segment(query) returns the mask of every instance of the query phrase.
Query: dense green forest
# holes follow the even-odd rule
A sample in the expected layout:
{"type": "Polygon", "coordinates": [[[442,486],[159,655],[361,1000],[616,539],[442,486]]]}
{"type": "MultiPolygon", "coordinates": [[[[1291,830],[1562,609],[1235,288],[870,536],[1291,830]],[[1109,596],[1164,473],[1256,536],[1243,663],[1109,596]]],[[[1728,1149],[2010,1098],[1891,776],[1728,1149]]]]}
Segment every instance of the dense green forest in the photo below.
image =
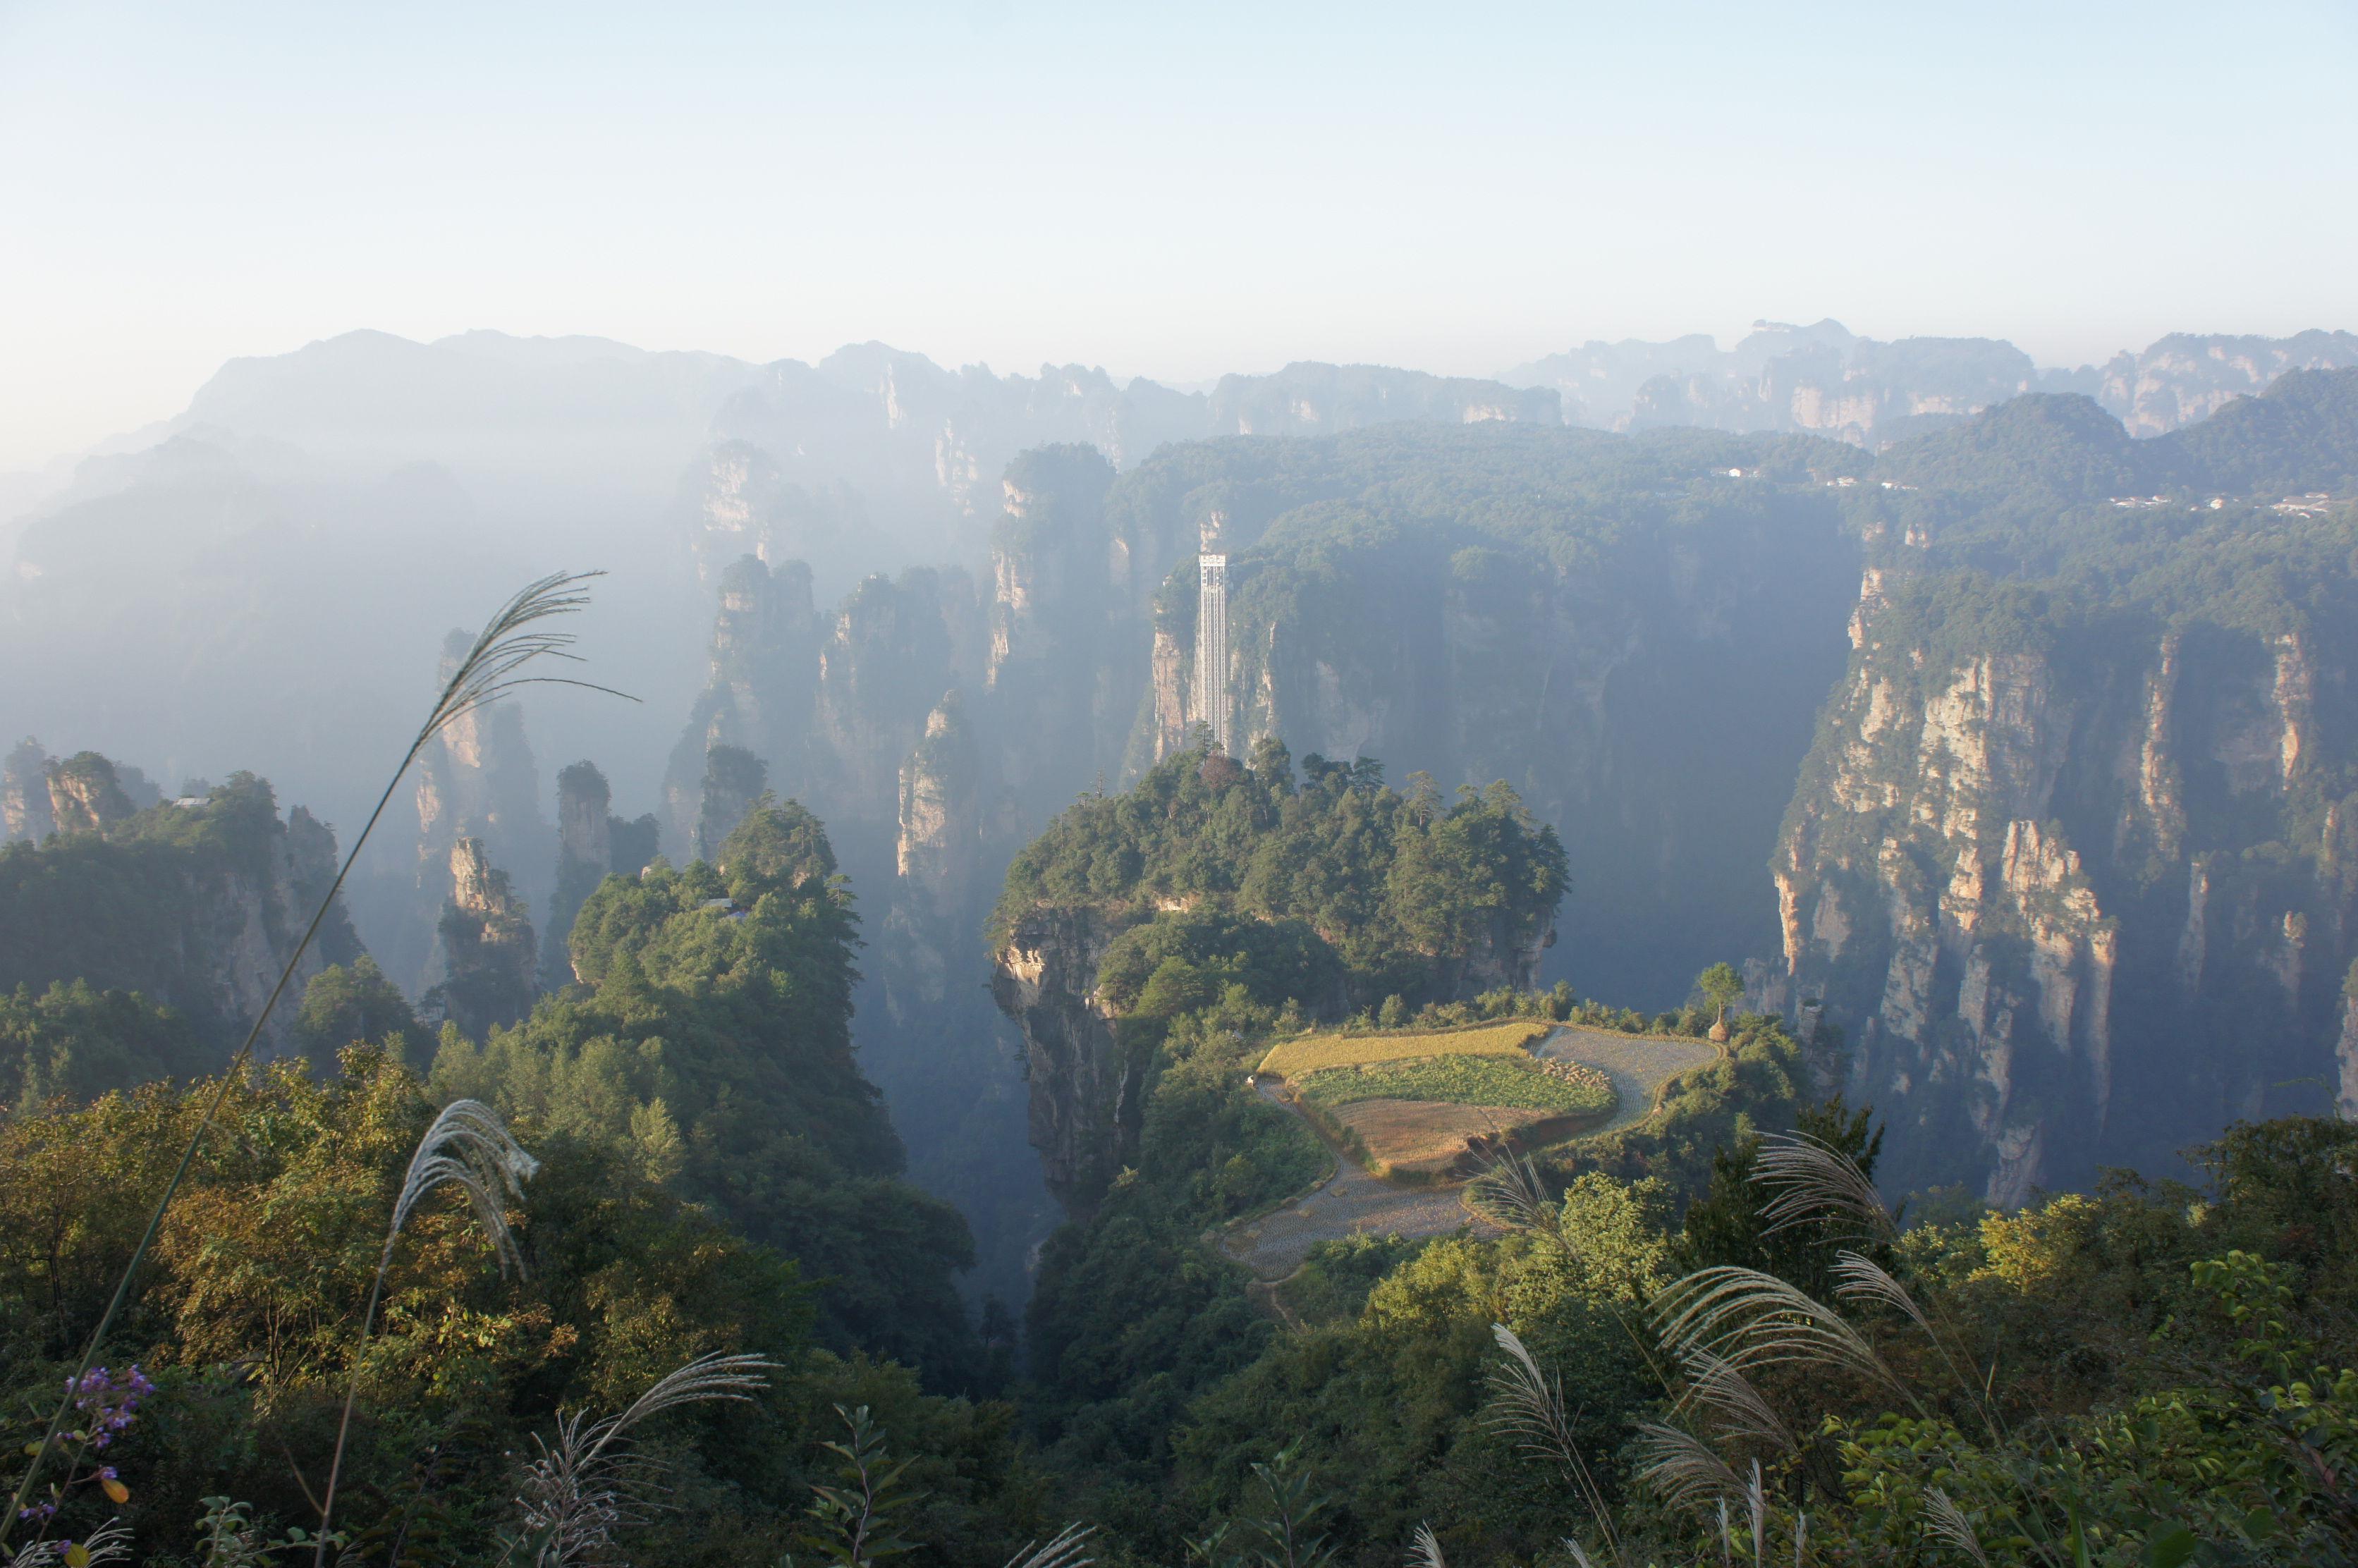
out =
{"type": "MultiPolygon", "coordinates": [[[[101,787],[115,795],[115,806],[40,842],[21,838],[0,846],[0,989],[46,991],[52,984],[80,981],[103,990],[135,991],[183,1015],[188,1029],[224,1056],[262,998],[243,994],[236,983],[242,943],[281,952],[290,948],[335,873],[335,844],[331,833],[299,806],[280,816],[270,784],[245,773],[200,796],[130,810],[106,759],[87,754],[69,761],[103,771],[101,787]]],[[[339,904],[323,925],[316,948],[330,963],[350,963],[361,948],[339,904]]]]}
{"type": "MultiPolygon", "coordinates": [[[[102,1481],[129,1488],[120,1514],[146,1550],[229,1563],[199,1538],[208,1497],[245,1504],[265,1536],[312,1519],[341,1398],[359,1390],[341,1508],[356,1562],[489,1563],[518,1534],[514,1467],[566,1410],[619,1413],[661,1376],[702,1354],[754,1353],[776,1364],[758,1405],[700,1404],[643,1433],[633,1551],[677,1563],[773,1562],[819,1530],[806,1506],[837,1461],[821,1444],[849,1434],[834,1406],[868,1410],[923,1497],[911,1519],[955,1562],[998,1563],[1040,1526],[1040,1489],[1019,1456],[1010,1411],[967,1396],[1004,1387],[1012,1332],[984,1344],[952,1286],[971,1249],[956,1211],[896,1180],[903,1152],[849,1044],[856,917],[820,825],[797,807],[762,806],[735,830],[713,865],[608,879],[573,927],[576,984],[486,1040],[419,1038],[405,1003],[365,958],[313,978],[297,1011],[302,1039],[345,1038],[323,1070],[297,1056],[234,1082],[104,1358],[114,1379],[84,1401],[128,1418],[104,1450],[80,1445],[56,1517],[25,1520],[71,1539],[113,1509],[102,1481]],[[492,1105],[540,1163],[513,1207],[520,1272],[507,1271],[457,1205],[426,1204],[394,1249],[379,1331],[361,1356],[355,1327],[404,1161],[439,1106],[465,1095],[492,1105]],[[153,1390],[135,1398],[123,1368],[135,1362],[153,1390]]],[[[70,1369],[213,1081],[123,1085],[192,1067],[197,1043],[172,1011],[77,983],[0,1002],[0,1035],[22,1079],[0,1136],[0,1358],[17,1421],[70,1369]]]]}
{"type": "MultiPolygon", "coordinates": [[[[340,1505],[349,1562],[489,1563],[543,1549],[529,1530],[567,1411],[609,1416],[699,1355],[758,1355],[746,1399],[691,1400],[632,1428],[633,1475],[601,1546],[545,1560],[739,1563],[807,1560],[1004,1563],[1079,1519],[1101,1563],[1393,1563],[1416,1548],[1457,1563],[1681,1563],[1768,1555],[1800,1562],[2335,1563],[2357,1549],[2358,1375],[2337,1365],[2358,1321],[2358,1132],[2299,1119],[2237,1129],[2200,1152],[2201,1188],[2121,1178],[2003,1215],[1939,1192],[1894,1216],[1869,1185],[1882,1142],[1871,1110],[1814,1101],[1796,1044],[1772,1016],[1739,1015],[1714,1065],[1677,1078],[1649,1118],[1617,1133],[1492,1170],[1456,1234],[1323,1241],[1289,1279],[1257,1285],[1207,1240],[1317,1180],[1330,1155],[1247,1082],[1266,1047],[1323,1011],[1445,1022],[1515,1014],[1701,1036],[1725,981],[1706,976],[1695,1004],[1650,1021],[1557,991],[1450,996],[1434,956],[1545,922],[1564,888],[1552,841],[1503,789],[1443,806],[1425,790],[1389,791],[1373,763],[1292,765],[1273,744],[1246,767],[1192,752],[1129,793],[1082,800],[1011,873],[1001,925],[1063,899],[1125,915],[1096,979],[1117,1024],[1152,1062],[1134,1162],[1047,1249],[1020,1350],[1004,1322],[973,1330],[948,1285],[964,1244],[955,1216],[895,1182],[899,1148],[848,1046],[857,921],[820,824],[797,806],[762,805],[707,863],[609,879],[574,923],[572,985],[514,1029],[427,1043],[364,961],[319,975],[299,1009],[305,1037],[353,1031],[332,1070],[293,1059],[235,1082],[96,1378],[78,1392],[79,1444],[21,1522],[23,1535],[103,1550],[124,1528],[154,1563],[295,1561],[347,1389],[357,1411],[340,1505]],[[496,1108],[538,1163],[510,1208],[518,1271],[456,1195],[426,1201],[395,1241],[374,1337],[353,1332],[406,1153],[439,1105],[463,1093],[496,1108]],[[1406,975],[1428,992],[1363,1001],[1406,975]]],[[[0,1134],[0,1354],[27,1423],[90,1329],[210,1082],[85,1093],[146,1065],[66,1053],[85,1078],[29,1077],[0,1134]]],[[[69,986],[15,1000],[11,1040],[108,1039],[168,1058],[186,1026],[135,997],[69,986]]]]}
{"type": "Polygon", "coordinates": [[[1412,1001],[1442,999],[1471,975],[1512,968],[1512,954],[1548,939],[1567,881],[1563,850],[1553,828],[1534,820],[1505,784],[1444,802],[1431,780],[1419,774],[1405,793],[1384,786],[1380,762],[1304,757],[1299,775],[1282,739],[1268,737],[1243,765],[1202,743],[1153,767],[1128,792],[1083,798],[1015,858],[991,923],[990,940],[1003,945],[1026,910],[1044,905],[1103,909],[1119,925],[1180,905],[1188,918],[1150,921],[1124,934],[1101,964],[1102,983],[1120,1010],[1165,1016],[1216,999],[1233,982],[1274,1003],[1290,1000],[1314,1015],[1399,994],[1412,1001]]]}

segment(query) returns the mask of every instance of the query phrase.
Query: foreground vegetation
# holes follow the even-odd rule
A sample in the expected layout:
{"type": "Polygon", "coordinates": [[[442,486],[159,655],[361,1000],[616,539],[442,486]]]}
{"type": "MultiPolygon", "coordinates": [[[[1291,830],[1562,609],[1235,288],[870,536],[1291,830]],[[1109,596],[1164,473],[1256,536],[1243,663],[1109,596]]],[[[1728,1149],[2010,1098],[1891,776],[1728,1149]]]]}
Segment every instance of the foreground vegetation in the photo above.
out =
{"type": "MultiPolygon", "coordinates": [[[[1252,772],[1208,779],[1201,758],[1159,778],[1172,817],[1236,814],[1247,860],[1293,844],[1287,811],[1391,821],[1393,857],[1452,822],[1469,849],[1370,926],[1330,928],[1228,891],[1160,913],[1116,878],[1082,890],[1128,912],[1098,980],[1141,1072],[1135,1146],[1098,1202],[1044,1248],[1021,1345],[1003,1316],[972,1325],[951,1286],[965,1244],[956,1214],[898,1181],[899,1147],[849,1049],[854,910],[820,825],[795,806],[764,803],[708,864],[609,880],[581,907],[568,987],[513,1030],[420,1040],[392,988],[355,963],[320,975],[297,1011],[303,1039],[357,1033],[328,1071],[293,1058],[220,1080],[75,1092],[179,1046],[174,1014],[119,991],[27,989],[0,1016],[24,1098],[0,1129],[0,1378],[25,1442],[64,1388],[71,1430],[10,1541],[10,1568],[62,1563],[648,1563],[1393,1564],[1995,1563],[2155,1565],[2358,1563],[2358,1128],[2300,1119],[2239,1127],[2192,1153],[2199,1185],[2130,1176],[2004,1213],[1937,1191],[1894,1213],[1874,1187],[1882,1142],[1871,1111],[1822,1099],[1779,1020],[1732,1011],[1717,1058],[1672,1079],[1645,1120],[1494,1169],[1480,1185],[1487,1223],[1425,1240],[1362,1235],[1322,1245],[1294,1277],[1260,1288],[1206,1241],[1220,1224],[1296,1194],[1323,1169],[1320,1145],[1251,1084],[1283,1042],[1341,1057],[1293,1074],[1306,1097],[1496,1095],[1559,1080],[1520,1064],[1521,1042],[1566,1018],[1702,1037],[1735,994],[1715,968],[1687,1007],[1644,1021],[1555,991],[1463,993],[1493,871],[1548,860],[1509,792],[1418,806],[1365,775],[1298,784],[1264,752],[1252,772]],[[76,1370],[169,1167],[218,1092],[220,1106],[96,1367],[76,1370]],[[314,1546],[332,1467],[334,1544],[314,1546]]],[[[1295,885],[1325,882],[1339,840],[1294,862],[1295,885]]]]}

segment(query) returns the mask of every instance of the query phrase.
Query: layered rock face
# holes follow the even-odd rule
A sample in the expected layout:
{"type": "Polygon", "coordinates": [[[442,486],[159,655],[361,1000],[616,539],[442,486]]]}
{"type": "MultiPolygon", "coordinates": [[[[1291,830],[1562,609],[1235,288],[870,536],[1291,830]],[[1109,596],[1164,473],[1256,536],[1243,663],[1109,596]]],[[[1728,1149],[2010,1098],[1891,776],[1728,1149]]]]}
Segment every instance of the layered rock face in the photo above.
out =
{"type": "Polygon", "coordinates": [[[1783,968],[1766,1000],[1823,1000],[1852,1030],[1847,1057],[1821,1054],[1825,1080],[1904,1125],[1902,1181],[1972,1171],[1991,1201],[2018,1203],[2035,1185],[2082,1183],[2103,1163],[2147,1165],[2234,1119],[2293,1109],[2287,1087],[2341,1057],[2349,1033],[2340,980],[2352,955],[2353,802],[2339,795],[2351,713],[2320,719],[2320,691],[2347,708],[2349,638],[2313,628],[2268,634],[2200,623],[2127,636],[2118,625],[1968,636],[1870,568],[1853,623],[1853,664],[1826,714],[1778,847],[1774,873],[1783,932],[1783,968]]]}
{"type": "Polygon", "coordinates": [[[536,940],[524,902],[513,892],[508,874],[492,867],[480,840],[463,837],[451,847],[449,866],[452,892],[437,925],[438,938],[429,983],[421,1004],[421,1017],[428,1022],[448,1021],[473,1040],[481,1040],[492,1027],[514,1026],[529,1012],[537,990],[536,940]]]}
{"type": "Polygon", "coordinates": [[[2235,397],[2257,395],[2288,371],[2358,367],[2358,332],[2311,330],[2283,339],[2222,335],[2170,334],[2139,353],[2121,352],[2104,365],[2093,395],[2136,436],[2158,435],[2198,422],[2219,411],[2235,397]]]}
{"type": "Polygon", "coordinates": [[[1574,878],[1555,947],[1501,956],[1482,983],[1553,981],[1650,1008],[1674,1005],[1705,963],[1757,956],[1755,999],[1801,1018],[1827,1078],[1894,1118],[1897,1180],[1966,1181],[2001,1198],[2169,1152],[2341,1074],[2349,944],[2351,654],[2328,603],[2214,592],[2221,578],[2283,571],[2328,587],[2349,579],[2339,522],[2271,510],[2280,494],[2335,486],[2347,373],[2285,374],[2272,392],[2160,441],[2135,442],[2085,397],[2025,397],[1876,460],[1827,441],[1659,432],[1628,438],[1513,423],[1395,425],[1310,441],[1228,440],[1168,450],[1123,474],[1097,452],[1049,448],[1007,468],[987,579],[875,580],[821,612],[796,568],[742,561],[723,576],[712,681],[675,765],[689,801],[712,743],[741,745],[768,763],[771,784],[847,825],[838,841],[877,939],[862,1043],[899,1108],[936,1090],[965,965],[992,962],[1031,1068],[1029,1124],[1060,1192],[1079,1193],[1118,1152],[1128,1067],[1088,990],[1106,934],[1042,925],[995,955],[973,951],[988,895],[1016,849],[1078,793],[1122,784],[1185,743],[1195,712],[1195,554],[1216,544],[1229,558],[1228,695],[1241,752],[1265,734],[1340,761],[1365,754],[1447,787],[1505,779],[1563,835],[1574,878]]]}
{"type": "Polygon", "coordinates": [[[118,782],[114,764],[96,752],[86,752],[47,766],[46,772],[50,819],[56,831],[63,833],[97,832],[132,815],[134,805],[118,782]]]}
{"type": "Polygon", "coordinates": [[[1123,1048],[1111,1013],[1096,992],[1096,974],[1114,933],[1094,911],[1043,910],[1021,921],[997,959],[991,980],[992,996],[1001,1011],[1016,1021],[1023,1035],[1029,1084],[1029,1134],[1050,1190],[1069,1211],[1086,1211],[1134,1152],[1151,1055],[1123,1048]]]}

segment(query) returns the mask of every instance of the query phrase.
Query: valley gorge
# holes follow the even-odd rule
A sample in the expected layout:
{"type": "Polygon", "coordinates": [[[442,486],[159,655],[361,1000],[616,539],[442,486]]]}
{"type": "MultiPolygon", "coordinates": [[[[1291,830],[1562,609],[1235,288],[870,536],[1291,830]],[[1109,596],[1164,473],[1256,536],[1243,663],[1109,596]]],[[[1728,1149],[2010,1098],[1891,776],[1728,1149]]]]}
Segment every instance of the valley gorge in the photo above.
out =
{"type": "MultiPolygon", "coordinates": [[[[1226,711],[1239,758],[1261,739],[1449,795],[1502,779],[1562,840],[1572,884],[1544,944],[1472,966],[1434,994],[1562,981],[1616,1007],[1674,1008],[1698,968],[1726,958],[1805,1041],[1816,1082],[1891,1119],[1893,1179],[2012,1203],[2129,1162],[2153,1169],[2229,1119],[2358,1103],[2358,1002],[2352,1001],[2352,659],[2339,617],[2349,584],[2350,372],[2285,370],[2340,351],[2331,342],[2255,350],[2157,349],[2126,407],[2201,406],[2125,430],[2104,400],[2035,392],[1924,423],[1881,452],[1871,431],[1571,428],[1552,404],[1502,384],[1305,367],[1177,402],[1082,376],[984,384],[881,351],[713,390],[709,444],[676,481],[670,592],[708,627],[697,689],[667,708],[668,746],[544,724],[542,708],[497,707],[438,738],[402,792],[407,819],[366,859],[349,898],[370,948],[425,1013],[480,1034],[572,980],[566,935],[600,879],[711,855],[765,795],[799,802],[824,822],[862,925],[855,1042],[925,1188],[960,1203],[979,1242],[974,1292],[1019,1303],[1034,1247],[1132,1157],[1140,1072],[1094,989],[1113,927],[1089,909],[1042,908],[1002,939],[983,936],[1010,862],[1062,810],[1190,752],[1209,719],[1195,664],[1198,554],[1228,557],[1226,711]],[[882,416],[830,448],[816,435],[872,396],[882,416]],[[2267,382],[2268,395],[2223,404],[2199,387],[2267,382]],[[909,564],[861,574],[879,549],[909,564]]],[[[5,806],[12,838],[106,824],[123,813],[96,784],[51,789],[46,755],[12,766],[5,806]]]]}

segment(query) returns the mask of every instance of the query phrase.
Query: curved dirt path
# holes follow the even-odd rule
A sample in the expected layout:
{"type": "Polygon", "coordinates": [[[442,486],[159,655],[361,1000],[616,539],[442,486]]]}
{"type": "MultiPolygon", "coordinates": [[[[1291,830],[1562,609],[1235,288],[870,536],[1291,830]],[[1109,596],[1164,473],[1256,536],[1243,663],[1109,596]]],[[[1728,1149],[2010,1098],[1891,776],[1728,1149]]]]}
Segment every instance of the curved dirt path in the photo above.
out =
{"type": "MultiPolygon", "coordinates": [[[[1336,1168],[1325,1180],[1268,1214],[1225,1228],[1214,1239],[1220,1254],[1248,1268],[1263,1286],[1279,1283],[1299,1271],[1314,1245],[1357,1233],[1417,1238],[1444,1235],[1467,1227],[1479,1233],[1496,1229],[1462,1205],[1463,1185],[1404,1187],[1376,1178],[1330,1144],[1336,1168]]],[[[1531,1048],[1538,1058],[1584,1062],[1607,1073],[1617,1094],[1616,1112],[1606,1123],[1581,1136],[1592,1137],[1621,1130],[1650,1116],[1660,1089],[1672,1076],[1714,1059],[1719,1049],[1705,1041],[1664,1037],[1637,1037],[1576,1026],[1557,1026],[1531,1048]]],[[[1308,1122],[1297,1106],[1265,1081],[1257,1087],[1263,1099],[1308,1122]]]]}
{"type": "Polygon", "coordinates": [[[1616,1109],[1610,1120],[1581,1136],[1595,1137],[1620,1130],[1651,1115],[1663,1085],[1680,1074],[1715,1060],[1720,1048],[1705,1040],[1669,1036],[1637,1036],[1573,1025],[1559,1025],[1532,1047],[1534,1055],[1542,1059],[1580,1062],[1598,1068],[1607,1075],[1617,1094],[1616,1109]]]}
{"type": "MultiPolygon", "coordinates": [[[[1330,1145],[1336,1168],[1325,1181],[1267,1215],[1231,1226],[1217,1236],[1217,1246],[1223,1255],[1248,1267],[1263,1282],[1280,1281],[1296,1272],[1314,1244],[1360,1232],[1381,1236],[1425,1237],[1448,1233],[1463,1226],[1483,1224],[1460,1203],[1461,1186],[1403,1188],[1378,1179],[1330,1145]]],[[[1261,1098],[1310,1125],[1298,1108],[1265,1081],[1257,1087],[1261,1098]]]]}

